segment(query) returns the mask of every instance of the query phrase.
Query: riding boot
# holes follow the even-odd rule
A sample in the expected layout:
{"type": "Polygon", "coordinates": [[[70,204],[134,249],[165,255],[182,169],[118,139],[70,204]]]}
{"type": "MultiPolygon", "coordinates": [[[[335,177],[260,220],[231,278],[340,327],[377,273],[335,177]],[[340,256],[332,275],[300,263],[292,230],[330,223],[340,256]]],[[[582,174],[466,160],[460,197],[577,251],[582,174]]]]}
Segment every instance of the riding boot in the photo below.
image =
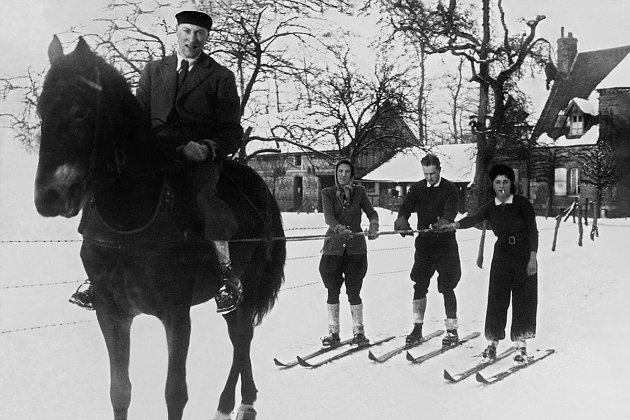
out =
{"type": "Polygon", "coordinates": [[[94,304],[95,296],[93,290],[93,286],[90,279],[86,279],[76,290],[73,294],[69,299],[69,302],[88,310],[94,310],[94,304]]]}
{"type": "Polygon", "coordinates": [[[230,312],[237,308],[242,299],[242,285],[239,278],[235,273],[231,265],[228,242],[216,240],[212,242],[217,254],[219,265],[221,275],[217,285],[218,289],[215,299],[218,313],[225,314],[230,312]]]}

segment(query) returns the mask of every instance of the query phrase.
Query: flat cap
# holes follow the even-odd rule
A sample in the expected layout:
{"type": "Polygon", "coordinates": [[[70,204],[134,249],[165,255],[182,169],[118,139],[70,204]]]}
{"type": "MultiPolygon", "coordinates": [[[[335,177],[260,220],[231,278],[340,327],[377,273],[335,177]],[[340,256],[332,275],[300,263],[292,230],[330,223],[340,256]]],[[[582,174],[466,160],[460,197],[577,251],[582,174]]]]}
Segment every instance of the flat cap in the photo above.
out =
{"type": "Polygon", "coordinates": [[[182,11],[175,15],[178,24],[191,24],[203,27],[210,31],[212,26],[213,22],[209,15],[202,12],[194,11],[182,11]]]}

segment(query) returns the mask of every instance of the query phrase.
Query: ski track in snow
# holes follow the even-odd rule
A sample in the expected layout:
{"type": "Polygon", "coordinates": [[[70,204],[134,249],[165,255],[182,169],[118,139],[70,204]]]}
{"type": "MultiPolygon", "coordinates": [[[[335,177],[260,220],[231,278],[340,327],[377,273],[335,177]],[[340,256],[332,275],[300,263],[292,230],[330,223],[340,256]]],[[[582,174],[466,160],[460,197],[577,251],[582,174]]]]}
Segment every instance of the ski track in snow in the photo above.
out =
{"type": "MultiPolygon", "coordinates": [[[[591,226],[585,227],[584,247],[577,246],[577,228],[570,219],[561,225],[556,252],[550,252],[555,220],[540,218],[538,337],[529,342],[529,353],[555,347],[557,354],[488,388],[471,378],[449,385],[442,377],[443,368],[455,373],[470,367],[486,344],[483,336],[416,367],[408,363],[402,353],[381,365],[368,361],[367,350],[313,370],[302,368],[280,369],[273,364],[274,356],[285,362],[316,349],[326,331],[325,292],[317,271],[322,240],[288,243],[285,284],[275,307],[255,333],[252,359],[259,395],[256,405],[260,419],[381,419],[385,418],[482,419],[628,419],[630,404],[623,391],[630,368],[623,362],[630,336],[626,304],[629,293],[627,248],[630,237],[630,221],[623,219],[600,220],[600,237],[593,242],[587,237],[591,226]]],[[[65,420],[70,418],[111,419],[107,354],[94,314],[71,306],[66,300],[85,275],[79,256],[80,241],[43,243],[0,243],[0,406],[1,420],[65,420]],[[33,287],[20,287],[43,283],[62,283],[33,287]]],[[[385,235],[369,243],[369,269],[362,292],[367,338],[378,339],[392,334],[400,337],[371,350],[378,356],[400,344],[411,327],[412,284],[408,276],[413,258],[413,238],[385,235]]],[[[37,215],[31,200],[36,160],[5,140],[0,143],[0,240],[78,240],[77,219],[45,219],[37,215]]],[[[214,413],[230,364],[231,350],[224,322],[211,303],[192,308],[193,327],[188,365],[189,400],[184,419],[208,419],[214,413]]],[[[133,325],[131,371],[133,390],[129,420],[166,419],[166,408],[163,397],[166,371],[166,344],[161,324],[154,318],[140,315],[133,325]]],[[[494,238],[491,232],[487,235],[484,269],[478,269],[475,263],[480,231],[471,229],[458,232],[463,275],[457,290],[461,336],[483,329],[488,278],[494,238]]],[[[283,218],[287,236],[322,234],[323,215],[284,213],[283,218]]],[[[443,328],[443,304],[434,277],[429,291],[425,332],[443,328]]],[[[351,335],[350,307],[342,294],[341,325],[342,339],[351,335]]],[[[391,230],[395,215],[379,208],[382,231],[391,230]]],[[[435,339],[410,351],[416,356],[437,348],[441,340],[435,339]]],[[[488,377],[512,363],[510,358],[483,371],[488,377]]]]}

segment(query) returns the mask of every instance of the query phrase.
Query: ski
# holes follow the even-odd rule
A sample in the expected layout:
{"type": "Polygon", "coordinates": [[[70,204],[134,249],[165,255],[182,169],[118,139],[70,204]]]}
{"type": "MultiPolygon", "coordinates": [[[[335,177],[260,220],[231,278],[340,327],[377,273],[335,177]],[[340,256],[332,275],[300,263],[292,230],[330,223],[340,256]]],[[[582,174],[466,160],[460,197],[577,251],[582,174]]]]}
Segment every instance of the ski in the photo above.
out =
{"type": "Polygon", "coordinates": [[[354,353],[372,347],[376,346],[395,338],[395,336],[391,336],[389,337],[375,341],[369,344],[362,346],[353,346],[343,352],[339,353],[320,361],[316,363],[310,363],[306,360],[298,356],[297,359],[298,363],[303,367],[316,368],[335,360],[339,359],[354,353]]]}
{"type": "Polygon", "coordinates": [[[516,351],[516,347],[510,347],[495,358],[484,362],[482,362],[471,368],[453,376],[445,368],[443,375],[445,379],[452,383],[458,382],[480,371],[490,365],[494,363],[507,357],[516,351]]]}
{"type": "Polygon", "coordinates": [[[501,372],[497,373],[492,376],[485,378],[480,372],[476,372],[476,380],[481,383],[488,385],[493,384],[525,368],[530,366],[535,363],[547,357],[555,352],[555,349],[547,349],[542,355],[538,356],[533,356],[528,359],[528,362],[519,365],[513,366],[501,372]]]}
{"type": "MultiPolygon", "coordinates": [[[[314,352],[304,356],[299,356],[303,360],[308,360],[343,346],[351,344],[352,339],[346,339],[348,340],[341,341],[338,345],[329,347],[323,347],[314,352]]],[[[275,358],[274,357],[274,362],[276,366],[288,368],[298,365],[298,361],[297,359],[293,361],[289,362],[282,362],[275,358]]]]}
{"type": "Polygon", "coordinates": [[[415,357],[408,352],[406,356],[407,360],[415,364],[419,364],[424,362],[447,351],[455,348],[460,346],[465,343],[479,336],[480,334],[479,332],[475,332],[459,340],[458,345],[452,347],[444,346],[440,348],[420,356],[415,357]]]}
{"type": "Polygon", "coordinates": [[[368,358],[373,361],[380,363],[382,363],[388,360],[394,356],[404,351],[415,347],[420,345],[425,342],[444,333],[444,330],[438,330],[428,335],[424,336],[417,342],[409,344],[405,344],[394,349],[378,357],[374,355],[370,350],[368,353],[368,358]]]}

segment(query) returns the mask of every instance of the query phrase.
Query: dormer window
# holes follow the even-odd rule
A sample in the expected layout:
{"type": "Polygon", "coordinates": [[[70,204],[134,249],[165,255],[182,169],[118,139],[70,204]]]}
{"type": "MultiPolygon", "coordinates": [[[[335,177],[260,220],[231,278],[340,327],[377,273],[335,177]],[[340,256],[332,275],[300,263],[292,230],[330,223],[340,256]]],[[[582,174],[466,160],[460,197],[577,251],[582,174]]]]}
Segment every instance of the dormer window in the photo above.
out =
{"type": "Polygon", "coordinates": [[[583,114],[571,114],[568,119],[569,129],[569,133],[568,137],[581,137],[584,133],[584,119],[583,114]]]}

